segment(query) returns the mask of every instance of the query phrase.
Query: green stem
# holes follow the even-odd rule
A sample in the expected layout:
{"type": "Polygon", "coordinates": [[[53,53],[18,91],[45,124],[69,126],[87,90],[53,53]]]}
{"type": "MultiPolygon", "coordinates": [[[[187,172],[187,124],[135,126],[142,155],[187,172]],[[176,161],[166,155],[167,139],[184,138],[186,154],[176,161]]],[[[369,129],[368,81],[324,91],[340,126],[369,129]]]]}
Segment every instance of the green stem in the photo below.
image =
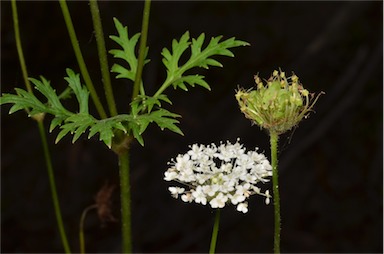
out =
{"type": "Polygon", "coordinates": [[[133,101],[139,93],[140,84],[141,84],[143,65],[144,67],[144,60],[147,48],[146,46],[149,22],[150,8],[151,1],[149,0],[145,0],[143,15],[142,26],[140,41],[139,54],[138,61],[138,65],[135,78],[132,97],[133,101]]]}
{"type": "Polygon", "coordinates": [[[217,209],[216,212],[214,224],[211,240],[210,248],[209,253],[211,254],[215,253],[216,246],[218,233],[219,229],[220,217],[220,209],[217,209]]]}
{"type": "Polygon", "coordinates": [[[21,42],[19,29],[18,16],[16,2],[16,0],[12,0],[12,10],[14,26],[15,37],[17,50],[21,67],[23,76],[24,82],[29,93],[33,93],[33,92],[32,88],[28,79],[28,75],[24,57],[21,42]]]}
{"type": "Polygon", "coordinates": [[[129,158],[129,148],[127,150],[118,155],[119,159],[120,182],[121,208],[122,232],[122,253],[132,253],[131,229],[131,207],[130,209],[131,201],[130,185],[129,158]]]}
{"type": "Polygon", "coordinates": [[[68,8],[65,0],[60,0],[60,4],[71,41],[79,66],[82,76],[87,87],[90,93],[92,99],[100,116],[102,119],[107,118],[107,115],[98,96],[91,79],[89,74],[81,52],[80,48],[74,28],[68,8]]]}
{"type": "Polygon", "coordinates": [[[84,231],[84,223],[87,213],[92,209],[97,208],[97,205],[95,204],[86,208],[83,212],[80,219],[79,232],[79,239],[80,249],[80,253],[84,254],[85,252],[85,248],[84,231]]]}
{"type": "MultiPolygon", "coordinates": [[[[52,198],[53,203],[57,222],[63,246],[66,253],[71,253],[67,238],[64,227],[62,219],[60,207],[57,194],[54,176],[52,163],[45,131],[43,123],[44,115],[39,115],[32,118],[37,121],[42,144],[44,152],[44,158],[45,158],[50,185],[52,198]]],[[[18,15],[16,1],[12,0],[12,11],[14,26],[16,45],[25,84],[25,85],[29,93],[33,94],[32,88],[28,79],[28,74],[22,48],[20,35],[19,28],[18,15]]]]}
{"type": "Polygon", "coordinates": [[[66,253],[71,253],[70,249],[63,224],[61,212],[56,189],[55,180],[49,149],[44,128],[42,121],[38,121],[38,125],[41,138],[43,146],[44,154],[46,162],[47,169],[51,191],[51,194],[52,198],[58,226],[62,242],[64,248],[66,253]]]}
{"type": "Polygon", "coordinates": [[[273,189],[274,211],[274,220],[275,224],[274,243],[274,253],[280,253],[280,234],[281,228],[280,205],[279,187],[278,180],[278,160],[277,156],[278,144],[278,134],[274,132],[270,132],[271,157],[272,163],[273,177],[272,175],[273,185],[273,189]]]}
{"type": "Polygon", "coordinates": [[[98,53],[100,62],[100,65],[105,94],[111,116],[117,116],[117,111],[111,84],[111,80],[110,76],[106,50],[104,37],[102,25],[98,5],[96,0],[90,0],[90,8],[92,16],[95,33],[96,40],[98,49],[98,53]]]}
{"type": "MultiPolygon", "coordinates": [[[[129,173],[130,175],[129,164],[129,148],[127,147],[124,151],[118,154],[119,160],[120,181],[121,209],[122,231],[122,253],[132,253],[131,226],[131,206],[130,180],[129,173]]],[[[146,45],[148,30],[149,19],[150,9],[150,0],[146,0],[144,6],[142,26],[138,63],[135,79],[133,90],[132,99],[133,101],[139,93],[140,85],[142,84],[141,79],[144,62],[145,55],[146,51],[146,45]]]]}

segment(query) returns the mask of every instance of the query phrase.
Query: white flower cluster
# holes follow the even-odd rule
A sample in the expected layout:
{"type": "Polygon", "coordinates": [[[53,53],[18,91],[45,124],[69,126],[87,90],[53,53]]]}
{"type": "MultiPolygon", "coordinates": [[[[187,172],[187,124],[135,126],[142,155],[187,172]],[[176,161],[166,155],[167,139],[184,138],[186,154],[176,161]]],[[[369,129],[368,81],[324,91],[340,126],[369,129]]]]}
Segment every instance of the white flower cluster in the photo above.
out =
{"type": "Polygon", "coordinates": [[[235,144],[228,143],[217,146],[213,144],[207,146],[194,144],[186,154],[179,154],[176,159],[167,164],[171,166],[165,173],[165,181],[176,181],[189,187],[188,189],[174,186],[168,188],[174,198],[178,198],[179,194],[184,202],[190,202],[194,201],[205,205],[209,203],[212,208],[223,208],[225,204],[230,202],[234,205],[237,205],[237,210],[246,213],[248,210],[248,203],[245,201],[250,195],[257,194],[265,196],[265,203],[269,204],[271,197],[268,190],[262,193],[260,188],[255,185],[260,182],[265,182],[270,181],[266,178],[272,176],[272,168],[269,162],[265,156],[254,151],[248,151],[239,143],[239,138],[235,144]]]}

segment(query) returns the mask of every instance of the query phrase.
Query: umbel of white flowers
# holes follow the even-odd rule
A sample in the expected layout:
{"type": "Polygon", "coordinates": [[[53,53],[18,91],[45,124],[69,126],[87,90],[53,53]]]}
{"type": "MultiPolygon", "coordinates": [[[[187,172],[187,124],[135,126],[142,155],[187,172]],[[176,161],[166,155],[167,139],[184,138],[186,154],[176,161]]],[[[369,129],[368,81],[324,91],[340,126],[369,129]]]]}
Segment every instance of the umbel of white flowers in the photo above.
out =
{"type": "Polygon", "coordinates": [[[258,148],[253,151],[248,151],[239,144],[239,138],[235,144],[228,142],[226,144],[222,143],[218,146],[213,144],[207,146],[194,144],[186,154],[180,154],[169,162],[170,167],[165,173],[164,181],[175,181],[184,185],[184,187],[174,186],[168,188],[174,198],[181,196],[181,200],[185,202],[196,202],[204,205],[209,204],[213,208],[223,208],[226,204],[231,203],[237,206],[237,210],[244,213],[248,212],[248,204],[245,200],[254,194],[265,196],[265,203],[269,205],[271,196],[268,189],[263,193],[257,185],[259,183],[269,182],[268,177],[272,176],[272,168],[269,162],[263,154],[257,153],[258,148]]]}

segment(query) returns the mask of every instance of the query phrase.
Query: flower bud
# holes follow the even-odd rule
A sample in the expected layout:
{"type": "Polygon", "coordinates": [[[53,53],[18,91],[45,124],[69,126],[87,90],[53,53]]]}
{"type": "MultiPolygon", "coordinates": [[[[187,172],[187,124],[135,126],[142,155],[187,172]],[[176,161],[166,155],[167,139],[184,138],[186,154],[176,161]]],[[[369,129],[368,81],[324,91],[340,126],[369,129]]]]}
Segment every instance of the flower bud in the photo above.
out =
{"type": "Polygon", "coordinates": [[[244,115],[254,123],[274,133],[281,134],[291,129],[299,123],[303,117],[307,117],[309,113],[319,97],[323,92],[314,97],[314,93],[310,94],[299,82],[299,78],[294,74],[290,77],[286,77],[285,72],[275,70],[267,81],[266,86],[256,74],[255,78],[255,82],[257,86],[257,90],[245,90],[241,88],[238,90],[235,96],[244,115]]]}

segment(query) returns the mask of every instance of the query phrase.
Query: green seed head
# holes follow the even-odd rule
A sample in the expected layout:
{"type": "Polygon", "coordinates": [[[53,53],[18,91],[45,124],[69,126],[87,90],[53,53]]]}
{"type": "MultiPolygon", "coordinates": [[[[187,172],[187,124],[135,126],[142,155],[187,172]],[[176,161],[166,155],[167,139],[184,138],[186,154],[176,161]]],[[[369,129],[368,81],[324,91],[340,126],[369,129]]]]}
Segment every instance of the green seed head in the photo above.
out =
{"type": "Polygon", "coordinates": [[[284,72],[275,70],[270,78],[267,80],[265,86],[261,79],[256,74],[255,81],[258,90],[245,90],[240,88],[237,92],[235,96],[240,106],[240,110],[244,113],[246,117],[261,127],[278,134],[281,134],[291,129],[299,123],[303,117],[307,117],[313,106],[316,102],[318,98],[323,92],[319,93],[314,99],[314,94],[310,94],[299,82],[299,78],[294,74],[290,77],[286,77],[284,72]]]}

